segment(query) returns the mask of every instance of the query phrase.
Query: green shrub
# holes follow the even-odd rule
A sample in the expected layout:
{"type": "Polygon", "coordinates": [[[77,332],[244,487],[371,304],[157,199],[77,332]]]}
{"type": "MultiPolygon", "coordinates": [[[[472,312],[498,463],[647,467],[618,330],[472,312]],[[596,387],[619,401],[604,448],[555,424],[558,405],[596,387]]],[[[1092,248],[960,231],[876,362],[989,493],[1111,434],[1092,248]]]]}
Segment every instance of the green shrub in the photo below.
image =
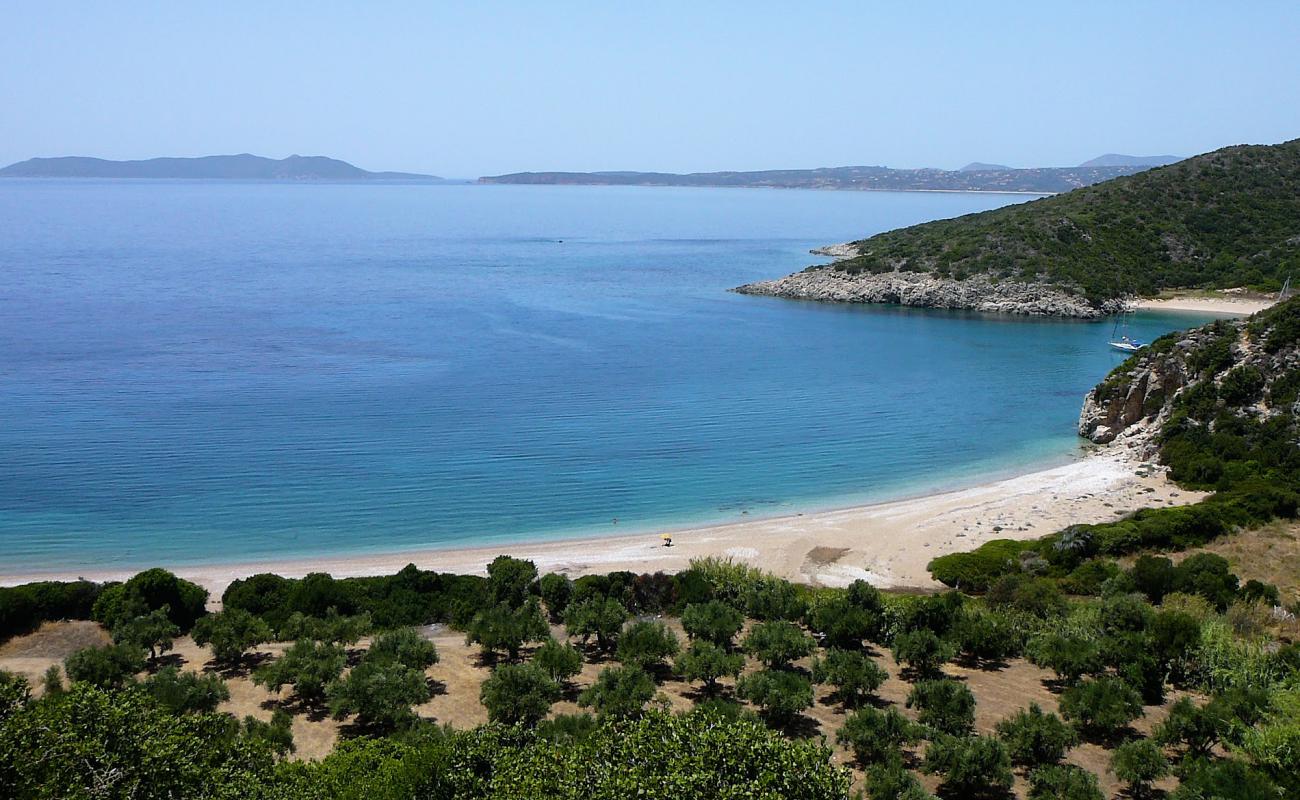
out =
{"type": "Polygon", "coordinates": [[[777,669],[784,668],[794,661],[811,654],[815,648],[815,642],[795,624],[784,621],[772,621],[755,624],[746,637],[743,644],[745,650],[769,667],[777,669]]]}
{"type": "Polygon", "coordinates": [[[743,628],[744,616],[732,606],[719,601],[711,601],[707,603],[687,605],[681,616],[681,623],[687,635],[691,638],[711,642],[725,648],[730,648],[737,633],[743,628]]]}
{"type": "Polygon", "coordinates": [[[553,638],[548,638],[533,654],[531,662],[558,683],[563,683],[580,673],[582,666],[582,654],[568,642],[561,643],[553,638]]]}
{"type": "Polygon", "coordinates": [[[1152,784],[1169,773],[1169,765],[1159,745],[1148,739],[1138,739],[1125,742],[1117,747],[1111,756],[1111,769],[1119,779],[1129,784],[1131,794],[1138,797],[1149,796],[1152,784]]]}
{"type": "Polygon", "coordinates": [[[951,659],[955,653],[955,647],[926,628],[920,630],[902,633],[895,637],[892,650],[894,659],[905,666],[915,675],[921,678],[931,678],[941,675],[941,667],[951,659]]]}
{"type": "Polygon", "coordinates": [[[797,673],[779,669],[766,669],[740,677],[737,683],[736,692],[738,696],[760,707],[767,718],[775,724],[782,725],[789,723],[813,704],[813,689],[808,679],[797,673]]]}
{"type": "Polygon", "coordinates": [[[969,733],[973,726],[976,701],[969,688],[962,683],[951,679],[921,681],[915,684],[908,695],[906,707],[918,709],[918,722],[943,733],[959,736],[969,733]]]}
{"type": "Polygon", "coordinates": [[[593,708],[601,718],[623,719],[641,715],[647,703],[655,696],[655,683],[641,668],[635,666],[605,667],[592,685],[579,696],[579,705],[593,708]]]}
{"type": "Polygon", "coordinates": [[[620,636],[617,648],[617,658],[626,665],[634,665],[651,672],[676,656],[681,649],[676,635],[663,623],[655,621],[638,621],[627,627],[620,636]]]}
{"type": "Polygon", "coordinates": [[[1035,769],[1029,775],[1030,787],[1027,796],[1030,800],[1105,800],[1105,796],[1099,786],[1097,776],[1091,772],[1072,764],[1043,766],[1035,769]]]}
{"type": "Polygon", "coordinates": [[[70,681],[86,683],[102,689],[120,687],[132,681],[135,674],[143,670],[145,666],[144,652],[138,647],[128,644],[116,644],[107,646],[82,649],[69,656],[65,661],[65,669],[70,681]]]}
{"type": "Polygon", "coordinates": [[[111,629],[133,618],[166,608],[166,616],[184,633],[190,631],[196,620],[206,613],[207,590],[160,568],[154,568],[137,574],[124,583],[109,586],[101,591],[92,608],[91,618],[111,629]]]}
{"type": "Polygon", "coordinates": [[[1062,759],[1067,751],[1078,743],[1078,734],[1053,713],[1044,713],[1038,704],[1032,702],[1029,707],[998,723],[996,727],[997,736],[1004,742],[1013,763],[1021,766],[1032,767],[1056,764],[1062,759]]]}
{"type": "Polygon", "coordinates": [[[865,706],[850,714],[837,732],[836,741],[840,744],[849,747],[860,765],[867,766],[886,761],[898,756],[903,746],[914,744],[920,740],[920,730],[893,705],[882,711],[870,706],[865,706]]]}
{"type": "Polygon", "coordinates": [[[506,724],[535,725],[548,714],[552,705],[560,696],[560,688],[550,675],[537,666],[530,664],[506,664],[496,668],[480,686],[480,701],[487,708],[490,721],[506,724]]]}
{"type": "Polygon", "coordinates": [[[1105,739],[1112,738],[1126,728],[1130,722],[1142,715],[1142,698],[1138,692],[1121,679],[1107,676],[1084,681],[1067,689],[1061,696],[1059,704],[1061,713],[1064,718],[1076,724],[1081,731],[1105,739]]]}
{"type": "Polygon", "coordinates": [[[11,637],[33,631],[45,621],[90,619],[93,607],[101,592],[115,584],[101,584],[78,580],[73,582],[59,582],[49,581],[30,583],[12,587],[0,587],[0,643],[11,637]]]}
{"type": "Polygon", "coordinates": [[[704,681],[706,692],[712,693],[717,690],[719,678],[738,676],[744,665],[744,657],[738,653],[732,653],[709,641],[701,639],[692,642],[689,648],[677,659],[676,668],[685,681],[704,681]]]}
{"type": "Polygon", "coordinates": [[[192,672],[182,672],[173,666],[168,666],[143,681],[143,688],[163,707],[174,714],[215,712],[219,704],[229,699],[230,695],[225,682],[215,675],[202,675],[192,672]]]}
{"type": "Polygon", "coordinates": [[[861,652],[832,649],[827,651],[823,658],[813,658],[812,675],[815,683],[834,685],[839,701],[849,708],[856,708],[865,703],[887,678],[887,673],[870,658],[861,652]]]}
{"type": "Polygon", "coordinates": [[[995,738],[980,736],[967,737],[949,736],[932,741],[926,751],[922,769],[929,774],[943,775],[942,791],[951,796],[976,798],[1008,793],[1014,782],[1009,757],[1003,744],[995,738]]]}
{"type": "Polygon", "coordinates": [[[566,576],[555,573],[548,573],[539,580],[539,592],[546,606],[550,622],[558,622],[562,621],[564,613],[573,595],[574,589],[573,581],[566,576]]]}
{"type": "Polygon", "coordinates": [[[1019,553],[1026,548],[1026,543],[1007,539],[988,541],[972,552],[950,554],[938,557],[930,561],[927,568],[934,579],[948,586],[969,592],[984,592],[999,578],[1019,570],[1019,553]]]}

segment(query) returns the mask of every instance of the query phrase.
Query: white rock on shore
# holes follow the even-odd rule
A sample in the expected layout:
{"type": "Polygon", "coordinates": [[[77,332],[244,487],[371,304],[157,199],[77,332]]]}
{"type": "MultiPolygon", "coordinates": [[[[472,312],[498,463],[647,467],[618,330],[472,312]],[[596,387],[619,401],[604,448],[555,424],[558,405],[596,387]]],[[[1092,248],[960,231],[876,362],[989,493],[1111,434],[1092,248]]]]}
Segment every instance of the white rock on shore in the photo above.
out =
{"type": "MultiPolygon", "coordinates": [[[[1003,280],[995,282],[986,275],[976,275],[960,281],[917,272],[860,273],[852,274],[829,267],[813,268],[779,279],[748,284],[734,289],[737,293],[809,300],[856,303],[876,303],[1021,315],[1096,318],[1117,309],[1095,307],[1085,299],[1050,285],[1003,280]]],[[[831,255],[829,247],[824,254],[831,255]]]]}

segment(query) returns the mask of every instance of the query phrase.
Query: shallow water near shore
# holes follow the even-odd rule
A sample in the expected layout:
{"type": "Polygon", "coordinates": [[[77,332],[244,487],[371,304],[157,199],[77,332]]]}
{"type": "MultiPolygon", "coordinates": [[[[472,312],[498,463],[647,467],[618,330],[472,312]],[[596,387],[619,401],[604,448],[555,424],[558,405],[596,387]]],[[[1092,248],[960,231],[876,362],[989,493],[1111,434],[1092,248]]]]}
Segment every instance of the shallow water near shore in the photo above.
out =
{"type": "MultiPolygon", "coordinates": [[[[815,263],[807,249],[903,225],[1024,201],[1017,196],[593,187],[339,185],[6,180],[0,191],[0,573],[187,564],[479,544],[725,521],[888,499],[1067,460],[1079,451],[1073,428],[1083,394],[1122,358],[1107,347],[1111,323],[1017,319],[911,309],[849,307],[734,295],[725,289],[815,263]]],[[[1132,321],[1129,334],[1142,339],[1207,320],[1207,315],[1143,312],[1132,321]]]]}

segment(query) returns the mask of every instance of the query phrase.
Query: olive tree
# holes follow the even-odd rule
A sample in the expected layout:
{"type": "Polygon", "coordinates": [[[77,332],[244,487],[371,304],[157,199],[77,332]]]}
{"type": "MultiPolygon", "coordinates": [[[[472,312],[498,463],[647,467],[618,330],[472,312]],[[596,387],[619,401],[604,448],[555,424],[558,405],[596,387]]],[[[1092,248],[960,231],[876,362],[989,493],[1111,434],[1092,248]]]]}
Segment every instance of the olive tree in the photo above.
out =
{"type": "Polygon", "coordinates": [[[729,652],[722,647],[710,641],[697,640],[677,659],[676,668],[679,674],[687,681],[703,681],[705,691],[711,693],[716,692],[720,678],[738,676],[745,664],[742,654],[729,652]]]}
{"type": "Polygon", "coordinates": [[[798,673],[777,669],[765,669],[739,678],[735,692],[738,696],[760,707],[767,719],[779,725],[788,723],[813,704],[813,688],[809,680],[798,673]]]}
{"type": "Polygon", "coordinates": [[[865,703],[887,678],[887,673],[863,652],[832,649],[822,658],[815,658],[812,665],[812,673],[815,683],[834,685],[838,698],[846,707],[855,708],[865,703]]]}
{"type": "Polygon", "coordinates": [[[770,668],[777,669],[785,668],[792,662],[811,654],[816,646],[814,640],[797,626],[792,623],[784,621],[769,621],[753,626],[744,641],[744,649],[770,668]]]}
{"type": "Polygon", "coordinates": [[[655,684],[645,671],[635,666],[606,667],[598,676],[596,682],[579,696],[579,706],[594,708],[599,717],[621,719],[640,715],[646,704],[655,696],[655,684]]]}
{"type": "Polygon", "coordinates": [[[169,605],[164,605],[145,614],[128,618],[116,624],[111,631],[114,643],[131,645],[148,651],[151,664],[160,655],[172,649],[174,638],[180,634],[180,628],[169,618],[169,605]]]}
{"type": "Polygon", "coordinates": [[[974,724],[975,698],[967,686],[953,679],[922,680],[914,684],[906,700],[906,707],[918,709],[918,722],[941,732],[952,735],[963,735],[969,733],[974,724]]]}
{"type": "Polygon", "coordinates": [[[65,661],[65,670],[70,681],[87,683],[100,688],[119,687],[132,681],[135,674],[143,670],[145,666],[144,651],[138,647],[130,644],[115,644],[102,647],[85,648],[70,655],[65,661]]]}
{"type": "Polygon", "coordinates": [[[1078,736],[1074,730],[1053,713],[1045,713],[1037,703],[1033,704],[996,724],[997,736],[1005,743],[1013,764],[1028,767],[1056,764],[1064,757],[1066,751],[1078,744],[1078,736]]]}
{"type": "Polygon", "coordinates": [[[193,628],[193,639],[199,646],[211,646],[214,658],[218,663],[235,664],[241,662],[249,649],[272,639],[272,632],[265,621],[243,609],[231,608],[200,618],[193,628]]]}
{"type": "Polygon", "coordinates": [[[921,738],[919,728],[905,716],[893,705],[882,711],[870,706],[865,706],[848,716],[836,735],[837,742],[850,748],[859,764],[866,766],[887,760],[898,755],[904,746],[914,744],[921,738]]]}
{"type": "Polygon", "coordinates": [[[598,648],[604,652],[610,652],[616,645],[624,623],[628,617],[627,609],[615,599],[602,596],[593,596],[584,600],[570,604],[565,613],[565,624],[568,635],[579,637],[584,645],[592,636],[596,637],[598,648]]]}
{"type": "Polygon", "coordinates": [[[1062,716],[1077,726],[1081,732],[1103,738],[1111,738],[1118,734],[1132,721],[1141,715],[1143,709],[1141,695],[1124,681],[1114,677],[1104,676],[1100,678],[1086,680],[1066,690],[1061,696],[1059,705],[1062,716]]]}
{"type": "Polygon", "coordinates": [[[253,674],[253,682],[277,693],[285,685],[292,686],[294,693],[302,703],[309,704],[320,703],[325,697],[326,687],[339,677],[347,661],[346,653],[338,644],[308,640],[301,640],[296,642],[278,659],[257,669],[253,674]]]}
{"type": "Polygon", "coordinates": [[[687,635],[693,640],[704,640],[725,648],[731,648],[735,636],[744,625],[744,616],[731,605],[716,600],[705,603],[688,605],[681,615],[681,623],[687,635]]]}
{"type": "Polygon", "coordinates": [[[639,621],[627,627],[621,634],[617,647],[617,658],[626,665],[634,665],[651,672],[678,654],[680,648],[677,636],[661,622],[639,621]]]}
{"type": "Polygon", "coordinates": [[[1009,756],[1001,741],[985,736],[950,736],[936,739],[927,748],[922,768],[926,773],[942,775],[942,787],[945,793],[957,797],[978,797],[1007,794],[1014,782],[1009,756]]]}
{"type": "Polygon", "coordinates": [[[522,724],[532,727],[548,714],[552,705],[560,696],[560,687],[544,670],[533,664],[506,664],[496,668],[480,687],[480,701],[488,711],[490,721],[506,724],[522,724]]]}
{"type": "Polygon", "coordinates": [[[1159,745],[1150,739],[1129,740],[1116,748],[1111,757],[1111,769],[1119,779],[1129,784],[1131,794],[1136,797],[1149,797],[1152,783],[1169,773],[1169,765],[1159,745]]]}
{"type": "Polygon", "coordinates": [[[582,666],[582,657],[580,652],[567,642],[562,643],[549,637],[533,654],[530,662],[544,672],[554,681],[561,684],[580,673],[582,666]]]}
{"type": "Polygon", "coordinates": [[[143,682],[144,689],[162,706],[175,714],[192,713],[210,713],[215,711],[221,702],[228,700],[230,696],[228,688],[223,680],[215,675],[202,675],[192,672],[182,672],[172,665],[151,676],[143,682]]]}
{"type": "Polygon", "coordinates": [[[900,633],[895,638],[892,650],[895,661],[905,665],[913,674],[922,678],[932,678],[941,675],[941,667],[953,657],[955,650],[952,644],[944,640],[928,629],[920,629],[915,631],[900,633]]]}

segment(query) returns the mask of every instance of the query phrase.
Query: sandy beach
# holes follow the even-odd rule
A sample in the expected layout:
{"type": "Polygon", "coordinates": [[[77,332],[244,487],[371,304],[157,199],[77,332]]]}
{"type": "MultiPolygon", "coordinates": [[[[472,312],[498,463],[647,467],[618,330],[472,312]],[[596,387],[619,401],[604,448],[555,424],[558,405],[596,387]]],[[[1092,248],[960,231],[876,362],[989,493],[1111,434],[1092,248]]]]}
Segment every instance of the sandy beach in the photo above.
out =
{"type": "Polygon", "coordinates": [[[1201,312],[1240,316],[1247,316],[1263,310],[1275,304],[1276,300],[1272,298],[1247,296],[1190,296],[1141,299],[1133,303],[1134,308],[1148,310],[1201,312]]]}
{"type": "MultiPolygon", "coordinates": [[[[619,570],[644,572],[684,570],[692,558],[707,556],[731,557],[795,581],[838,587],[861,577],[880,587],[929,589],[936,587],[925,568],[931,558],[945,553],[967,550],[994,538],[1028,539],[1051,533],[1069,524],[1104,522],[1142,507],[1193,503],[1204,495],[1179,489],[1167,480],[1162,471],[1121,446],[1110,446],[1068,464],[960,490],[865,506],[675,531],[672,547],[664,547],[658,534],[619,535],[462,549],[426,550],[191,566],[162,564],[208,588],[217,599],[232,580],[263,571],[294,577],[321,571],[341,577],[392,573],[412,562],[422,569],[482,575],[489,560],[502,553],[533,560],[541,572],[557,571],[572,575],[619,570]]],[[[49,573],[0,575],[0,583],[9,585],[43,579],[72,579],[78,575],[49,573]]],[[[79,573],[91,580],[119,580],[131,576],[133,569],[79,573]]]]}

